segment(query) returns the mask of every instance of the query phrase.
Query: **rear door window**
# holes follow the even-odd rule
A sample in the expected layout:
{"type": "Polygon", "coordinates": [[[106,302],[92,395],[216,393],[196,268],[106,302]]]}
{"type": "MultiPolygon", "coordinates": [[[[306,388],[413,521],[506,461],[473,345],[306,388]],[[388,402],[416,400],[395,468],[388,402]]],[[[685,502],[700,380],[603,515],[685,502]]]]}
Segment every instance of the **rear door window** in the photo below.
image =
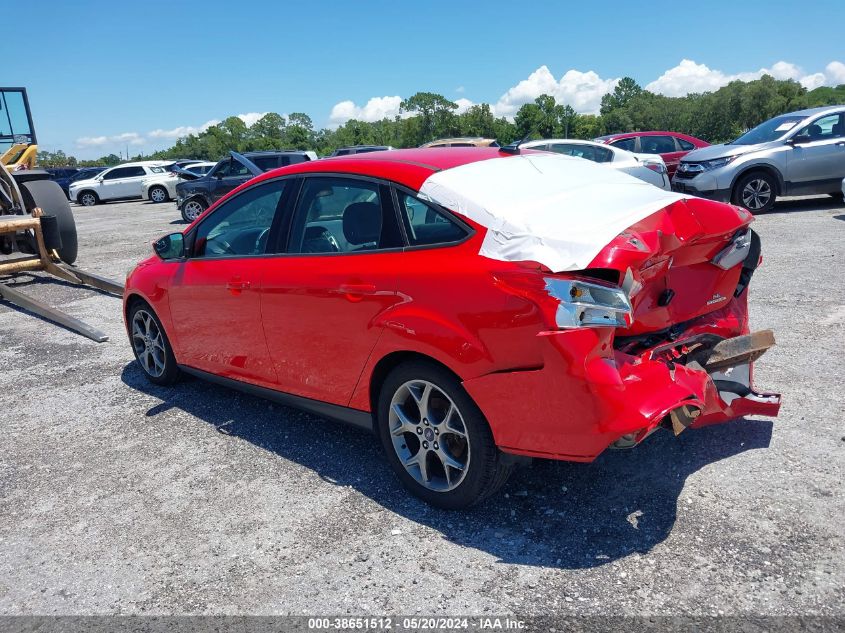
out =
{"type": "Polygon", "coordinates": [[[262,157],[255,157],[250,160],[263,171],[268,171],[277,168],[279,165],[279,158],[276,156],[266,156],[262,157]]]}
{"type": "Polygon", "coordinates": [[[453,220],[430,204],[399,190],[397,194],[400,212],[410,246],[416,246],[454,243],[461,240],[467,235],[467,231],[453,220]]]}
{"type": "Polygon", "coordinates": [[[670,136],[656,136],[644,136],[640,137],[640,153],[651,154],[658,154],[671,153],[677,151],[674,138],[670,136]]]}
{"type": "Polygon", "coordinates": [[[134,167],[121,167],[113,169],[104,176],[103,180],[112,180],[132,177],[143,176],[145,175],[143,167],[138,166],[134,167]]]}
{"type": "Polygon", "coordinates": [[[307,254],[352,253],[402,247],[403,243],[393,207],[385,193],[387,188],[375,182],[357,179],[332,177],[312,177],[305,180],[293,218],[287,253],[307,254]]]}
{"type": "Polygon", "coordinates": [[[695,145],[692,143],[684,139],[676,138],[676,139],[682,151],[690,151],[695,149],[695,145]]]}

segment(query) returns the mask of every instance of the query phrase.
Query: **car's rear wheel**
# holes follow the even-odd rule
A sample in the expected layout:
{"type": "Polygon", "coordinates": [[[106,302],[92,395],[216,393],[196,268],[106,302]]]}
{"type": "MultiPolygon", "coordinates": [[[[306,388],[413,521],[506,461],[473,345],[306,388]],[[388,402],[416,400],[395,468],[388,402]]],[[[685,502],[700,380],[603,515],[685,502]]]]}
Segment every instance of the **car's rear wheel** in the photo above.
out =
{"type": "Polygon", "coordinates": [[[162,203],[168,201],[169,195],[167,191],[164,187],[159,186],[151,187],[148,193],[149,200],[155,203],[162,203]]]}
{"type": "Polygon", "coordinates": [[[773,176],[765,172],[757,171],[744,175],[737,183],[734,188],[732,198],[733,203],[746,209],[754,214],[767,212],[773,208],[777,190],[777,184],[773,176]]]}
{"type": "Polygon", "coordinates": [[[77,199],[78,203],[84,206],[92,206],[96,205],[99,201],[97,194],[92,191],[84,191],[78,194],[77,199]]]}
{"type": "Polygon", "coordinates": [[[189,200],[183,204],[181,211],[182,217],[185,222],[191,223],[205,211],[206,207],[200,200],[189,200]]]}
{"type": "Polygon", "coordinates": [[[389,462],[402,483],[410,492],[431,504],[446,509],[464,508],[480,501],[496,492],[506,481],[513,467],[495,445],[490,429],[481,411],[450,372],[432,363],[414,361],[400,365],[389,374],[381,388],[378,404],[378,432],[389,462]]]}
{"type": "Polygon", "coordinates": [[[156,384],[163,385],[168,385],[177,381],[180,374],[171,345],[162,325],[152,309],[145,303],[137,300],[131,307],[128,315],[129,335],[135,357],[147,379],[156,384]]]}

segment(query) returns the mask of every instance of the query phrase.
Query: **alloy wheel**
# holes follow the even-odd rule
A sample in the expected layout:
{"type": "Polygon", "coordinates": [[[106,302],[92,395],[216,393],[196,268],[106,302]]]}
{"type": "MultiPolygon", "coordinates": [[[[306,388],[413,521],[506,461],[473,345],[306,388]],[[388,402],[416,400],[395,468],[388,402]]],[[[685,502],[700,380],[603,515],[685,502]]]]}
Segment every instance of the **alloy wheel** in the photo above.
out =
{"type": "Polygon", "coordinates": [[[741,195],[743,205],[750,210],[759,210],[766,206],[770,200],[772,195],[771,186],[765,179],[759,178],[755,178],[747,183],[743,189],[741,195]]]}
{"type": "Polygon", "coordinates": [[[80,200],[83,206],[94,206],[96,203],[96,198],[94,194],[90,193],[85,193],[81,196],[80,200]]]}
{"type": "Polygon", "coordinates": [[[204,210],[203,206],[199,203],[195,201],[190,201],[184,204],[184,212],[186,217],[191,221],[195,220],[204,210]]]}
{"type": "Polygon", "coordinates": [[[163,336],[155,320],[150,313],[142,309],[134,314],[132,321],[132,344],[139,363],[147,374],[156,378],[162,376],[165,370],[165,364],[166,356],[163,336]]]}
{"type": "Polygon", "coordinates": [[[468,470],[470,455],[469,436],[461,413],[456,405],[446,393],[434,384],[425,380],[412,380],[403,384],[396,390],[390,405],[388,422],[390,438],[399,460],[407,472],[421,485],[432,491],[445,492],[455,489],[464,479],[468,470]]]}
{"type": "Polygon", "coordinates": [[[159,187],[154,187],[150,192],[150,198],[153,202],[158,203],[165,202],[167,198],[167,194],[165,190],[159,187]]]}

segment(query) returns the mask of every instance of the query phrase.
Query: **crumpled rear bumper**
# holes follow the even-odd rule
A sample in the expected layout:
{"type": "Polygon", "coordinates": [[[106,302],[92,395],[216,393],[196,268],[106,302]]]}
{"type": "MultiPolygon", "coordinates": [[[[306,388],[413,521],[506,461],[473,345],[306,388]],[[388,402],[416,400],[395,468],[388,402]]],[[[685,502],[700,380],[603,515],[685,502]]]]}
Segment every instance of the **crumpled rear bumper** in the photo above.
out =
{"type": "Polygon", "coordinates": [[[488,418],[497,445],[506,452],[531,456],[589,462],[610,446],[623,447],[634,446],[662,425],[678,433],[687,428],[722,422],[747,415],[777,416],[781,396],[754,392],[752,381],[752,364],[758,353],[725,360],[716,368],[707,368],[707,353],[720,341],[748,335],[744,296],[715,313],[702,317],[689,325],[678,338],[649,347],[623,351],[613,348],[613,330],[605,328],[545,332],[540,336],[544,360],[542,368],[496,373],[465,381],[464,386],[488,418]]]}

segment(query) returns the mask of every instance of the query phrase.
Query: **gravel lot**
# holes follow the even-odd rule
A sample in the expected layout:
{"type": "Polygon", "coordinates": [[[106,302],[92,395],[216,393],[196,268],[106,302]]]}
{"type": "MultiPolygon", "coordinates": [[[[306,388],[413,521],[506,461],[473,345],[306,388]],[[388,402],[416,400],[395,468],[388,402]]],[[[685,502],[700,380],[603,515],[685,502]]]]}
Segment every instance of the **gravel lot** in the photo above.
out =
{"type": "MultiPolygon", "coordinates": [[[[112,340],[100,345],[0,303],[0,402],[5,424],[0,447],[0,614],[622,614],[845,615],[845,476],[845,390],[842,386],[845,326],[845,207],[827,198],[785,200],[754,226],[763,238],[764,262],[750,289],[753,327],[774,329],[779,343],[757,366],[756,385],[785,394],[778,420],[750,419],[682,434],[657,433],[634,451],[606,453],[591,465],[544,462],[518,472],[500,495],[468,513],[433,510],[404,493],[388,469],[373,438],[353,429],[192,379],[171,388],[152,388],[133,364],[117,298],[34,276],[19,276],[16,287],[107,331],[112,340]]],[[[135,202],[74,208],[80,233],[80,267],[120,279],[149,249],[152,238],[183,226],[173,204],[135,202]]]]}

